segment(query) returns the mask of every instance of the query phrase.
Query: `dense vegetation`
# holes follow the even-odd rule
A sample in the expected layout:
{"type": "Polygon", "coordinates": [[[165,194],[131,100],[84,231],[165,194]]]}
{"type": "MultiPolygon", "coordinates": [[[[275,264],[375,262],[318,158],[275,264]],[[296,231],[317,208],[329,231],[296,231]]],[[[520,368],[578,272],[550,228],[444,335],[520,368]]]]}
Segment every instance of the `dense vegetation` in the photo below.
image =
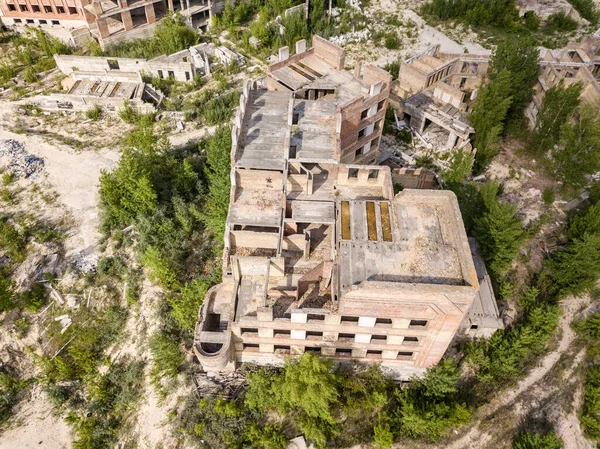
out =
{"type": "Polygon", "coordinates": [[[515,38],[502,41],[493,52],[488,70],[488,75],[490,82],[481,88],[471,114],[470,120],[476,132],[474,145],[477,149],[475,172],[482,172],[499,150],[501,136],[507,131],[514,132],[525,127],[523,110],[533,97],[533,86],[538,76],[538,50],[533,40],[525,38],[515,38]]]}
{"type": "Polygon", "coordinates": [[[131,41],[127,41],[109,46],[103,53],[98,45],[92,48],[92,54],[118,57],[135,58],[151,58],[163,55],[167,55],[179,52],[199,43],[199,37],[198,33],[189,28],[186,24],[183,17],[178,13],[170,13],[162,19],[154,31],[151,39],[139,39],[131,41]]]}

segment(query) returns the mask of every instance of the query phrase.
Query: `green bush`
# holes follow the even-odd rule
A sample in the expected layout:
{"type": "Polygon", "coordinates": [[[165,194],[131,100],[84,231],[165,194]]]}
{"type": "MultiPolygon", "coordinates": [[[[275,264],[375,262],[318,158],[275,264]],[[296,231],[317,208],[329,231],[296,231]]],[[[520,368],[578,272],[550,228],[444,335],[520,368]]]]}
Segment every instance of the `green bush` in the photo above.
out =
{"type": "Polygon", "coordinates": [[[539,30],[540,26],[540,19],[538,15],[533,11],[528,11],[523,15],[524,24],[527,29],[531,31],[535,31],[539,30]]]}
{"type": "Polygon", "coordinates": [[[169,335],[162,333],[155,333],[150,340],[150,347],[152,356],[153,368],[153,378],[158,379],[165,377],[172,378],[179,374],[180,367],[184,361],[184,356],[179,347],[179,343],[169,335]]]}
{"type": "Polygon", "coordinates": [[[89,119],[96,121],[100,119],[102,115],[102,108],[97,104],[96,104],[90,108],[86,111],[86,117],[89,119]]]}
{"type": "Polygon", "coordinates": [[[392,50],[397,49],[399,48],[401,43],[399,38],[396,33],[386,33],[385,37],[384,38],[384,45],[386,49],[392,50]]]}
{"type": "Polygon", "coordinates": [[[555,433],[549,433],[545,434],[533,432],[522,432],[514,440],[512,446],[513,449],[560,449],[564,446],[562,441],[555,433]]]}
{"type": "Polygon", "coordinates": [[[582,17],[586,19],[595,26],[600,18],[600,12],[597,7],[593,0],[568,0],[574,7],[579,13],[582,17]]]}
{"type": "Polygon", "coordinates": [[[542,195],[542,199],[545,205],[549,206],[553,204],[555,200],[555,193],[553,189],[551,188],[547,188],[543,190],[542,195]]]}
{"type": "Polygon", "coordinates": [[[398,79],[400,66],[401,62],[398,60],[387,64],[384,66],[384,70],[386,70],[391,76],[392,74],[392,79],[394,80],[398,79]]]}
{"type": "Polygon", "coordinates": [[[564,11],[560,11],[549,16],[547,24],[548,28],[553,31],[558,31],[565,32],[574,31],[578,29],[578,23],[573,19],[567,15],[564,11]]]}
{"type": "Polygon", "coordinates": [[[480,26],[489,25],[500,28],[511,28],[518,19],[519,14],[514,1],[510,0],[433,0],[422,5],[422,13],[434,16],[441,20],[462,20],[471,25],[476,26],[480,26]]]}

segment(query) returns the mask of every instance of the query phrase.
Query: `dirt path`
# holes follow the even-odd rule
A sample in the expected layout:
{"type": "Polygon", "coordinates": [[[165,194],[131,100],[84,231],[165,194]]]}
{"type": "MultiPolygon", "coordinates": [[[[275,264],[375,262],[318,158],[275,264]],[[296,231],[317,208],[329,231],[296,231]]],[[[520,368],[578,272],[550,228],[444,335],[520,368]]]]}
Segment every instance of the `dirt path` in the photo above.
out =
{"type": "Polygon", "coordinates": [[[577,366],[584,360],[585,350],[574,348],[575,334],[571,327],[574,318],[581,314],[585,315],[593,310],[595,304],[589,305],[590,297],[576,297],[563,302],[562,307],[563,312],[558,326],[559,340],[556,349],[544,356],[536,367],[531,370],[515,387],[503,392],[497,392],[495,399],[478,410],[466,432],[457,439],[449,443],[435,446],[438,449],[458,449],[492,447],[497,447],[499,435],[504,429],[500,430],[503,418],[498,418],[505,409],[518,422],[532,413],[545,412],[547,417],[554,425],[557,432],[564,442],[564,449],[590,449],[594,447],[583,435],[577,415],[578,409],[581,403],[581,380],[575,376],[577,366]],[[569,367],[552,378],[553,370],[561,370],[560,361],[564,358],[572,359],[561,364],[569,367]],[[569,352],[574,353],[569,357],[569,352]]]}

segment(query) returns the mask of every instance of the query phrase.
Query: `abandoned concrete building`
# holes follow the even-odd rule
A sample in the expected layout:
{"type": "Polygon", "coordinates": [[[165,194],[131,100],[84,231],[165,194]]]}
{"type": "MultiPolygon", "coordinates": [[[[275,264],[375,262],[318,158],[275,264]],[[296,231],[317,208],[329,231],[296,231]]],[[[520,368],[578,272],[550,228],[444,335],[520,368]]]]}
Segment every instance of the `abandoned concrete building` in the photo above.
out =
{"type": "Polygon", "coordinates": [[[212,15],[221,11],[224,4],[224,0],[144,0],[138,1],[116,0],[0,0],[0,7],[3,25],[21,31],[26,26],[38,27],[49,34],[79,46],[94,37],[104,49],[108,45],[131,39],[150,37],[155,26],[169,11],[179,11],[191,28],[204,30],[209,26],[212,15]]]}
{"type": "Polygon", "coordinates": [[[165,55],[151,59],[116,58],[66,55],[54,55],[58,70],[69,76],[61,82],[67,92],[63,93],[31,97],[29,101],[45,109],[73,109],[86,110],[94,104],[105,107],[107,111],[116,111],[126,100],[144,112],[152,111],[161,104],[163,94],[144,82],[145,77],[171,78],[177,81],[184,82],[192,81],[195,76],[210,75],[213,62],[228,65],[232,63],[242,64],[246,61],[241,55],[222,46],[218,47],[211,43],[203,43],[171,55],[165,55]]]}
{"type": "Polygon", "coordinates": [[[344,51],[316,35],[309,50],[303,40],[296,45],[296,54],[290,57],[287,47],[279,51],[280,61],[272,65],[264,79],[245,84],[232,131],[230,208],[226,224],[222,283],[211,288],[204,299],[195,332],[194,351],[205,372],[214,373],[235,368],[240,362],[282,363],[284,356],[312,351],[337,360],[381,363],[381,367],[402,380],[420,374],[440,360],[479,294],[478,276],[454,193],[436,190],[405,190],[394,196],[390,167],[370,164],[385,159],[378,146],[391,78],[379,69],[367,65],[351,73],[344,71],[344,51]]]}
{"type": "Polygon", "coordinates": [[[408,59],[401,64],[398,79],[392,85],[390,101],[406,125],[411,127],[417,136],[427,145],[431,145],[438,150],[449,150],[456,147],[471,150],[470,137],[475,131],[468,123],[466,116],[478,88],[484,79],[489,63],[489,54],[453,54],[441,53],[439,45],[429,49],[418,55],[408,59]]]}
{"type": "Polygon", "coordinates": [[[593,35],[584,36],[581,41],[568,44],[565,48],[554,50],[542,49],[540,53],[540,72],[537,82],[534,87],[534,94],[532,103],[526,108],[526,114],[531,124],[535,124],[536,118],[542,104],[546,91],[553,87],[561,82],[566,86],[579,82],[583,85],[580,97],[583,103],[595,105],[600,101],[600,37],[593,35]]]}

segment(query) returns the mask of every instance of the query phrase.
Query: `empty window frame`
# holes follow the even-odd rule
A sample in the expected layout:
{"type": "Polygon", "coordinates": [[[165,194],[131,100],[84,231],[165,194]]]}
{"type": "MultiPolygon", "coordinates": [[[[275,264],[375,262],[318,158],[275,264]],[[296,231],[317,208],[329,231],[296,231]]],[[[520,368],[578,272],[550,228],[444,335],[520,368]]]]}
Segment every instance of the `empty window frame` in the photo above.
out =
{"type": "Polygon", "coordinates": [[[396,360],[412,360],[414,352],[399,352],[396,358],[398,359],[396,360]]]}
{"type": "Polygon", "coordinates": [[[418,337],[410,336],[405,336],[403,339],[403,344],[405,344],[414,345],[419,343],[419,339],[418,337]]]}
{"type": "Polygon", "coordinates": [[[321,352],[321,347],[312,347],[306,346],[305,348],[305,352],[310,352],[318,354],[322,353],[321,352]]]}
{"type": "Polygon", "coordinates": [[[290,338],[291,335],[291,331],[289,330],[285,330],[275,329],[274,332],[274,337],[277,338],[290,338]]]}
{"type": "Polygon", "coordinates": [[[253,351],[257,351],[259,350],[259,346],[258,344],[244,343],[243,346],[243,350],[253,351]]]}
{"type": "Polygon", "coordinates": [[[370,169],[369,172],[368,179],[370,179],[374,180],[378,178],[379,170],[375,169],[370,169]]]}
{"type": "Polygon", "coordinates": [[[299,122],[299,113],[293,113],[292,122],[293,125],[297,125],[299,122]]]}
{"type": "Polygon", "coordinates": [[[383,343],[387,341],[387,336],[385,335],[378,335],[374,334],[371,336],[371,340],[372,342],[383,343]]]}
{"type": "Polygon", "coordinates": [[[190,79],[190,73],[186,71],[185,73],[185,77],[186,81],[189,81],[190,79]]]}
{"type": "Polygon", "coordinates": [[[60,25],[60,21],[58,20],[51,20],[51,24],[54,25],[60,25]]]}
{"type": "Polygon", "coordinates": [[[44,12],[47,13],[53,13],[52,7],[49,5],[45,5],[43,6],[44,8],[44,12]]]}
{"type": "Polygon", "coordinates": [[[47,24],[47,20],[41,19],[39,21],[40,26],[41,25],[45,25],[47,24]]]}
{"type": "Polygon", "coordinates": [[[342,316],[341,319],[341,324],[358,324],[359,320],[359,317],[347,316],[342,316]]]}
{"type": "Polygon", "coordinates": [[[107,62],[110,70],[118,70],[120,69],[119,65],[118,60],[114,59],[108,59],[107,62]]]}
{"type": "Polygon", "coordinates": [[[247,334],[256,334],[258,333],[258,329],[256,328],[241,328],[241,333],[242,335],[247,334]]]}
{"type": "Polygon", "coordinates": [[[22,20],[20,19],[14,19],[14,23],[22,23],[22,20]]]}
{"type": "Polygon", "coordinates": [[[274,352],[276,353],[280,353],[289,354],[290,352],[290,346],[284,345],[275,345],[274,348],[274,352]]]}
{"type": "Polygon", "coordinates": [[[378,359],[382,358],[382,351],[380,350],[367,350],[366,357],[370,359],[378,359]]]}
{"type": "Polygon", "coordinates": [[[427,320],[411,320],[409,324],[409,327],[412,328],[424,328],[427,326],[428,322],[427,320]]]}
{"type": "Polygon", "coordinates": [[[363,120],[367,118],[369,110],[369,108],[366,109],[361,112],[361,120],[363,120]]]}
{"type": "Polygon", "coordinates": [[[317,337],[322,338],[323,336],[323,332],[311,331],[307,331],[306,334],[307,338],[310,337],[317,337]]]}
{"type": "Polygon", "coordinates": [[[366,128],[361,129],[358,133],[358,137],[359,139],[365,136],[366,132],[366,128]]]}
{"type": "Polygon", "coordinates": [[[68,7],[68,10],[69,14],[73,14],[71,15],[77,14],[77,8],[75,7],[68,7]]]}
{"type": "Polygon", "coordinates": [[[20,4],[19,7],[20,7],[20,11],[25,12],[29,11],[28,6],[23,4],[20,4]]]}
{"type": "Polygon", "coordinates": [[[168,71],[168,77],[174,79],[175,77],[174,71],[168,71]]]}
{"type": "Polygon", "coordinates": [[[26,23],[29,24],[33,24],[34,22],[34,20],[32,19],[26,19],[26,23]]]}
{"type": "Polygon", "coordinates": [[[383,325],[391,325],[392,323],[392,319],[388,318],[377,318],[376,321],[376,325],[380,324],[383,325]]]}
{"type": "Polygon", "coordinates": [[[309,321],[313,320],[314,321],[324,321],[325,318],[324,315],[311,314],[307,314],[307,320],[309,321]]]}
{"type": "Polygon", "coordinates": [[[160,79],[163,79],[164,77],[163,71],[162,70],[158,70],[158,75],[160,79]]]}
{"type": "Polygon", "coordinates": [[[56,6],[57,12],[59,14],[64,14],[65,12],[65,10],[63,6],[56,6]]]}
{"type": "Polygon", "coordinates": [[[36,12],[37,13],[41,11],[39,5],[32,5],[32,12],[36,12]]]}
{"type": "Polygon", "coordinates": [[[8,10],[11,11],[16,11],[16,5],[12,4],[8,4],[8,10]]]}
{"type": "Polygon", "coordinates": [[[354,340],[355,336],[355,334],[343,333],[339,333],[338,336],[338,341],[343,340],[354,340]]]}
{"type": "MultiPolygon", "coordinates": [[[[348,174],[348,179],[354,178],[354,179],[358,178],[358,169],[349,169],[348,174]]],[[[358,322],[358,317],[357,320],[358,322]]]]}
{"type": "Polygon", "coordinates": [[[363,146],[359,148],[355,151],[355,159],[363,155],[364,151],[364,146],[363,146]]]}
{"type": "Polygon", "coordinates": [[[335,353],[335,355],[339,357],[343,357],[350,358],[352,354],[352,350],[347,348],[336,348],[335,353]]]}
{"type": "Polygon", "coordinates": [[[379,111],[384,107],[385,103],[386,100],[382,100],[378,103],[377,107],[377,111],[379,111]]]}

